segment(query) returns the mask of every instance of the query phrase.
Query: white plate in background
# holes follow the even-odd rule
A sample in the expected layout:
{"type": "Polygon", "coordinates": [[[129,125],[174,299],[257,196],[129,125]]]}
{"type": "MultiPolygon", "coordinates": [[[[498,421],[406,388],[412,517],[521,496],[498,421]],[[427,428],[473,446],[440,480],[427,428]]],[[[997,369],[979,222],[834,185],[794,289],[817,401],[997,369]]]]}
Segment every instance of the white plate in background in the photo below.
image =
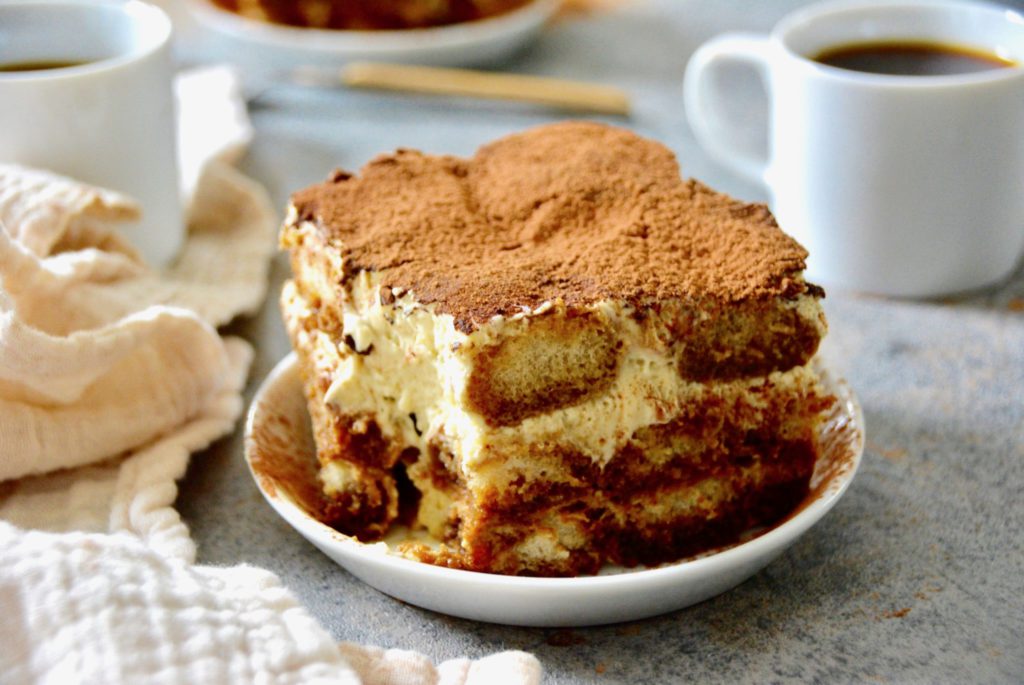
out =
{"type": "Polygon", "coordinates": [[[471,66],[492,63],[510,55],[533,39],[558,8],[558,0],[533,0],[520,8],[489,18],[436,27],[419,29],[361,31],[302,28],[253,20],[218,7],[209,0],[183,0],[189,13],[203,30],[203,38],[209,57],[254,66],[283,69],[304,66],[336,66],[352,61],[379,61],[442,66],[471,66]]]}

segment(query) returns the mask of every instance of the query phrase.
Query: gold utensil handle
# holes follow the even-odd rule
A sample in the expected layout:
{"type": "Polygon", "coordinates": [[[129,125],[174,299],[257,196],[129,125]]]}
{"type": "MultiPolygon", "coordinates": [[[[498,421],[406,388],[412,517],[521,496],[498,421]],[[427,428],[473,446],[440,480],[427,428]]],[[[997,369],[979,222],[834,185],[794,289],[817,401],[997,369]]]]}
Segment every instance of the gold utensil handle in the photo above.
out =
{"type": "Polygon", "coordinates": [[[470,70],[362,62],[356,62],[343,67],[341,74],[342,83],[351,87],[512,100],[532,102],[569,110],[596,112],[624,116],[629,116],[630,102],[628,97],[620,88],[553,78],[470,70]]]}

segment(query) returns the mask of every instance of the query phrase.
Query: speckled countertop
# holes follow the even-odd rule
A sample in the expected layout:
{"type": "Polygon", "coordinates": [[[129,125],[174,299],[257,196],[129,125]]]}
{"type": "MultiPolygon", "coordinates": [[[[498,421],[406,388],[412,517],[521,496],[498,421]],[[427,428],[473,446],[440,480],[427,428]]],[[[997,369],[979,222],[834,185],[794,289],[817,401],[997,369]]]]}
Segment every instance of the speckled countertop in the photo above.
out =
{"type": "MultiPolygon", "coordinates": [[[[252,563],[275,571],[337,639],[422,651],[437,660],[514,648],[534,652],[545,666],[545,683],[792,682],[1024,682],[1024,272],[1008,284],[976,297],[941,303],[909,303],[830,292],[826,307],[831,327],[824,354],[859,393],[868,425],[868,445],[859,476],[838,506],[784,555],[737,589],[691,608],[654,619],[606,627],[566,630],[511,628],[450,618],[400,603],[355,580],[293,532],[262,500],[243,462],[241,430],[193,459],[177,503],[199,545],[199,561],[210,564],[252,563]]],[[[701,153],[684,121],[678,87],[687,57],[699,43],[722,30],[765,30],[800,1],[639,0],[554,25],[531,51],[509,65],[514,70],[617,83],[633,93],[637,113],[625,124],[674,148],[685,172],[738,197],[762,201],[765,191],[738,180],[701,153]]],[[[529,107],[352,92],[305,90],[284,86],[265,91],[252,111],[257,137],[242,168],[266,185],[282,209],[290,191],[321,179],[335,166],[357,167],[378,152],[400,146],[463,154],[498,135],[552,120],[552,114],[529,107]]],[[[279,258],[273,271],[272,297],[259,315],[230,328],[258,346],[247,395],[289,349],[274,299],[288,268],[279,258]]],[[[738,77],[736,88],[756,106],[757,95],[750,82],[738,77]]]]}

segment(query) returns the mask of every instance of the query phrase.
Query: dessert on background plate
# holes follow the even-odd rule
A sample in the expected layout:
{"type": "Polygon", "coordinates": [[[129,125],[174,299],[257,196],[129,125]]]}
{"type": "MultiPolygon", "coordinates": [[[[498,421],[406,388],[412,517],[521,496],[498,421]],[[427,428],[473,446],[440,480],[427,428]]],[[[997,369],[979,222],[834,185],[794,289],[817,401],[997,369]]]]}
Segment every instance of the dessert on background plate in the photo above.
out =
{"type": "Polygon", "coordinates": [[[370,0],[248,0],[210,0],[217,6],[255,20],[308,28],[350,30],[394,30],[433,27],[478,20],[503,14],[527,4],[528,0],[370,0]]]}
{"type": "Polygon", "coordinates": [[[328,182],[294,194],[281,241],[290,250],[294,276],[282,294],[284,315],[302,373],[326,502],[321,518],[343,533],[372,542],[400,523],[428,534],[433,543],[409,540],[399,547],[410,558],[461,569],[513,575],[578,575],[615,565],[658,565],[736,541],[745,530],[778,522],[805,498],[820,450],[819,428],[834,402],[811,361],[825,329],[820,289],[802,279],[805,251],[780,230],[765,207],[734,200],[683,178],[669,149],[620,129],[589,123],[563,123],[502,138],[467,160],[403,150],[372,160],[357,176],[337,171],[328,182]]]}
{"type": "Polygon", "coordinates": [[[370,2],[351,0],[185,0],[184,7],[208,36],[204,42],[210,58],[228,60],[258,72],[281,73],[313,67],[334,68],[353,61],[379,61],[452,67],[498,64],[537,37],[560,6],[558,0],[381,0],[370,2]]]}

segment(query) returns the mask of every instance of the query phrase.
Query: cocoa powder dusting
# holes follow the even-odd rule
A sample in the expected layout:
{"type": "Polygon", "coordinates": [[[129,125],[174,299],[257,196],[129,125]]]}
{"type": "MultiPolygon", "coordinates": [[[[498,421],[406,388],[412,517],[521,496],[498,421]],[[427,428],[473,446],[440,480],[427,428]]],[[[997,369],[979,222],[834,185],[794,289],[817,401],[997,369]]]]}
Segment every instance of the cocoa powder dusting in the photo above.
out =
{"type": "Polygon", "coordinates": [[[695,180],[682,180],[674,154],[664,146],[622,129],[592,123],[570,122],[545,126],[497,140],[467,159],[402,150],[373,159],[357,177],[335,172],[330,181],[296,193],[292,199],[300,220],[312,221],[344,258],[346,275],[363,270],[386,272],[385,285],[409,288],[421,302],[435,304],[438,312],[453,314],[460,329],[468,332],[493,317],[561,298],[568,306],[585,305],[601,299],[621,299],[635,303],[670,298],[737,301],[749,298],[794,297],[808,289],[798,276],[804,267],[805,250],[780,230],[765,206],[743,203],[711,190],[695,180]]]}

